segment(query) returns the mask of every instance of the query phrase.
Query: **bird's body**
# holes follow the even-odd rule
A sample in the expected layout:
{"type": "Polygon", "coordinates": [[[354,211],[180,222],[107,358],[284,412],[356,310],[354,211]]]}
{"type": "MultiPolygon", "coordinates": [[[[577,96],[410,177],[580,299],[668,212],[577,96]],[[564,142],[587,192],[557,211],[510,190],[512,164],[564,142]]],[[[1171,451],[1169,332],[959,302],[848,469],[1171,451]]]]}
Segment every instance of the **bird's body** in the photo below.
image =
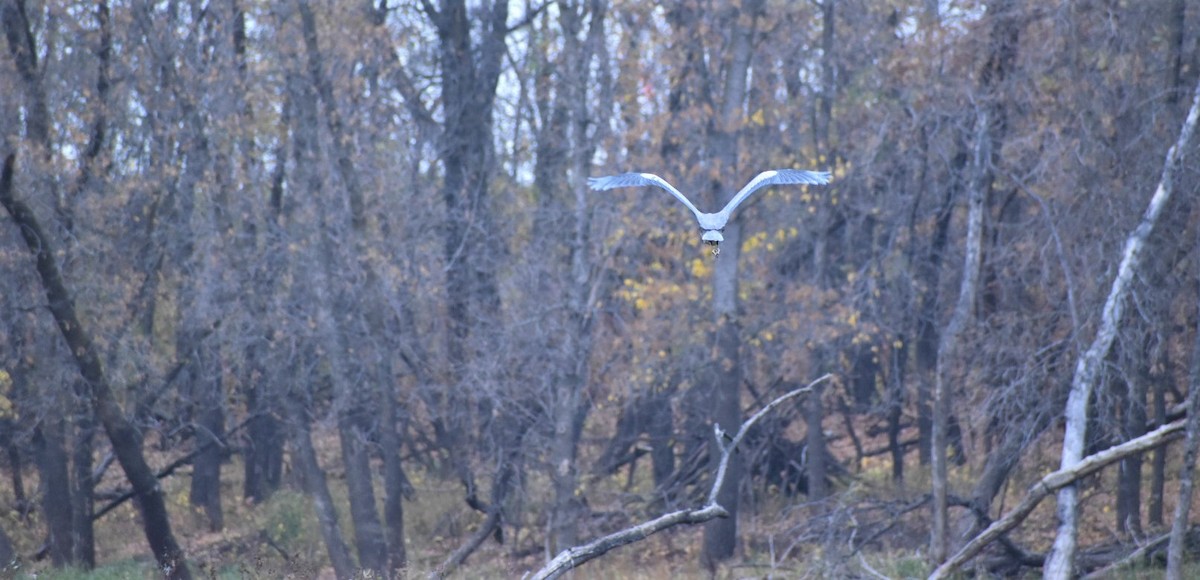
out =
{"type": "Polygon", "coordinates": [[[830,173],[788,169],[767,170],[759,174],[745,186],[717,213],[707,213],[699,211],[693,203],[677,189],[657,175],[646,173],[628,173],[611,176],[588,178],[588,184],[594,190],[605,190],[623,187],[656,186],[669,192],[691,210],[703,231],[702,241],[714,246],[714,254],[718,246],[724,239],[721,232],[728,222],[733,211],[748,197],[758,189],[774,184],[828,184],[830,177],[830,173]]]}

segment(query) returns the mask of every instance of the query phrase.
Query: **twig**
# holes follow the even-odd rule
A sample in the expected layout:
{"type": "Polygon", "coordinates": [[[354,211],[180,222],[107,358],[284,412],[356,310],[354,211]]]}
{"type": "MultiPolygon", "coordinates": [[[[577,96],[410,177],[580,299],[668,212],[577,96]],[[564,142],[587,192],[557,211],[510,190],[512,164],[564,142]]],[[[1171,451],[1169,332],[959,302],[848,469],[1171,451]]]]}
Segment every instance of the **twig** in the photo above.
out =
{"type": "Polygon", "coordinates": [[[810,391],[818,384],[831,378],[831,374],[826,374],[804,387],[793,390],[775,399],[743,423],[736,434],[726,442],[727,435],[718,425],[714,424],[714,432],[721,457],[706,504],[702,507],[677,510],[648,521],[599,538],[589,543],[564,550],[539,570],[530,576],[530,580],[545,580],[557,578],[568,571],[598,557],[620,546],[637,542],[665,529],[681,524],[694,524],[701,523],[720,517],[729,517],[729,512],[716,501],[717,493],[725,479],[731,455],[748,431],[760,418],[788,400],[810,391]]]}

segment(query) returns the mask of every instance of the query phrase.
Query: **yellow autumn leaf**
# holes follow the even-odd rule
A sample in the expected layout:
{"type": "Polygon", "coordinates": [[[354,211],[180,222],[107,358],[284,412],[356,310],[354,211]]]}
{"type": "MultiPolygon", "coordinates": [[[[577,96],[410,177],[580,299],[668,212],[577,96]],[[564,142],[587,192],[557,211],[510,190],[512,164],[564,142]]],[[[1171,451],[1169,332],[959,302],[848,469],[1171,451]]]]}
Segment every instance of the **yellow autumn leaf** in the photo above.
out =
{"type": "Polygon", "coordinates": [[[765,116],[764,112],[762,108],[760,108],[751,115],[750,121],[755,125],[760,127],[765,125],[765,116]]]}

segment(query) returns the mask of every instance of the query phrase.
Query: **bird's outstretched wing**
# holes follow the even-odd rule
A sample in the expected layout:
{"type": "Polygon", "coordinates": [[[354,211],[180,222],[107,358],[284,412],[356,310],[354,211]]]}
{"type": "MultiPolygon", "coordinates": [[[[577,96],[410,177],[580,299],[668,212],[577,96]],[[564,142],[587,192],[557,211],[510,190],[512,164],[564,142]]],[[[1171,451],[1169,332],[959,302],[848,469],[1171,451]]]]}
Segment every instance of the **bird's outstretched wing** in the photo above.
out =
{"type": "Polygon", "coordinates": [[[727,217],[748,197],[755,191],[768,185],[785,184],[811,184],[815,185],[826,184],[830,181],[830,173],[790,169],[767,170],[759,174],[738,192],[720,212],[727,217]]]}
{"type": "Polygon", "coordinates": [[[627,173],[618,175],[588,178],[588,183],[592,190],[606,190],[623,187],[657,186],[669,192],[686,206],[700,219],[703,214],[678,190],[659,176],[647,173],[627,173]]]}

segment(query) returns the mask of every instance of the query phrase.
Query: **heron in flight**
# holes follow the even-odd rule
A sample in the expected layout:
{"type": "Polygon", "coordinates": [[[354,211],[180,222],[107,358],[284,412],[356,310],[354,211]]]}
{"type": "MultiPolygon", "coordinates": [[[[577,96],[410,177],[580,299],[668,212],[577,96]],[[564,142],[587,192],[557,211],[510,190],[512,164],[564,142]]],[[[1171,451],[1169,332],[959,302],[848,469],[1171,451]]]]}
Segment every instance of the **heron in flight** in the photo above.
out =
{"type": "Polygon", "coordinates": [[[724,239],[722,232],[729,220],[733,211],[754,192],[766,186],[780,184],[810,184],[815,185],[828,184],[831,173],[789,169],[767,170],[759,174],[738,192],[718,213],[706,213],[699,211],[691,201],[668,182],[657,175],[646,173],[628,173],[610,176],[589,178],[588,183],[592,190],[607,190],[622,187],[656,186],[669,192],[692,211],[703,231],[702,240],[713,247],[713,255],[719,254],[719,245],[724,239]]]}

